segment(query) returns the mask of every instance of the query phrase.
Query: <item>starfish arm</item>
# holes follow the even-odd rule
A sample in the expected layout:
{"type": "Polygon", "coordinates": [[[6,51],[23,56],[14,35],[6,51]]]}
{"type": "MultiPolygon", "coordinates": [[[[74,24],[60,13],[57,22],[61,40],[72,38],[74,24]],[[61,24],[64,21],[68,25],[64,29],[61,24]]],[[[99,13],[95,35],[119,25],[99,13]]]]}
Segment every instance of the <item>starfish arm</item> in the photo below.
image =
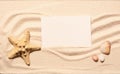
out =
{"type": "Polygon", "coordinates": [[[25,52],[23,53],[22,51],[21,57],[28,66],[30,66],[30,52],[25,52]]]}
{"type": "Polygon", "coordinates": [[[30,50],[30,52],[37,51],[41,50],[41,47],[37,45],[29,44],[26,46],[26,49],[30,50]]]}
{"type": "Polygon", "coordinates": [[[15,58],[19,56],[19,51],[15,49],[17,48],[13,48],[13,49],[9,51],[7,55],[9,59],[11,59],[15,58]]]}
{"type": "Polygon", "coordinates": [[[25,43],[29,43],[30,39],[30,32],[29,31],[25,31],[24,35],[24,39],[23,39],[25,43]]]}
{"type": "Polygon", "coordinates": [[[16,40],[13,36],[9,36],[8,39],[10,43],[14,46],[18,45],[17,44],[17,38],[16,40]]]}
{"type": "Polygon", "coordinates": [[[27,45],[30,41],[30,32],[29,31],[25,31],[24,35],[23,36],[18,42],[18,46],[23,46],[27,45]]]}
{"type": "Polygon", "coordinates": [[[30,32],[28,31],[25,32],[26,40],[26,41],[30,41],[30,32]]]}

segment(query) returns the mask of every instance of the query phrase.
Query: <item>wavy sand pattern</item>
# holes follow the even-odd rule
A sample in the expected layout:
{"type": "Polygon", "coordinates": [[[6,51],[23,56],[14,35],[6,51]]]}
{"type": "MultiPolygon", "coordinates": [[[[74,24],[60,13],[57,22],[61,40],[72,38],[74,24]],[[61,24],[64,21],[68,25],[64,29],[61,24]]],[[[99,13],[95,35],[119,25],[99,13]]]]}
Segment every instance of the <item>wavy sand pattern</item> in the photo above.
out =
{"type": "MultiPolygon", "coordinates": [[[[25,27],[27,26],[23,26],[22,29],[20,29],[22,25],[21,24],[27,21],[29,22],[30,21],[40,21],[40,17],[37,15],[42,15],[38,13],[20,13],[18,14],[12,15],[12,16],[8,18],[8,19],[5,23],[3,27],[5,32],[8,31],[8,30],[7,26],[8,28],[10,24],[11,25],[11,21],[15,21],[13,20],[18,18],[17,17],[19,18],[19,20],[13,23],[12,24],[13,24],[11,29],[9,29],[11,33],[12,32],[13,33],[17,31],[18,36],[19,35],[23,33],[25,31],[23,30],[30,29],[32,31],[40,33],[41,30],[40,27],[36,27],[38,26],[39,26],[39,25],[28,27],[30,26],[25,27]],[[22,15],[24,16],[22,18],[18,16],[23,16],[22,15]],[[26,17],[23,15],[29,15],[26,17]]],[[[112,36],[114,37],[115,36],[118,35],[117,38],[118,36],[118,40],[119,40],[119,34],[120,32],[118,29],[114,29],[117,31],[113,32],[114,31],[110,32],[110,30],[108,34],[106,32],[106,35],[99,37],[97,35],[97,39],[92,39],[93,45],[94,47],[92,49],[90,48],[81,48],[84,49],[89,49],[86,51],[77,52],[79,51],[76,52],[75,50],[75,54],[72,50],[71,52],[69,51],[66,52],[66,56],[67,55],[74,56],[71,54],[77,55],[81,55],[81,52],[85,54],[84,52],[88,52],[89,53],[91,49],[91,51],[96,49],[97,51],[97,48],[100,46],[96,44],[98,43],[104,39],[106,39],[112,36]]],[[[98,25],[99,27],[94,28],[93,30],[92,28],[92,37],[96,36],[95,35],[95,33],[97,33],[99,31],[101,31],[105,29],[105,30],[107,29],[112,30],[109,28],[116,26],[118,27],[120,23],[120,21],[116,21],[114,20],[112,21],[108,21],[111,23],[107,23],[102,26],[100,26],[99,25],[98,23],[98,25]]],[[[113,15],[105,15],[95,19],[93,19],[92,24],[93,25],[95,25],[93,24],[102,20],[104,21],[103,19],[111,18],[116,16],[117,18],[119,15],[120,14],[115,14],[113,15]]],[[[37,36],[38,35],[40,34],[36,34],[36,35],[36,39],[38,37],[39,40],[40,38],[40,36],[37,36]]],[[[62,53],[62,51],[60,52],[58,48],[58,51],[62,54],[64,54],[65,52],[62,53]]],[[[114,41],[116,40],[111,41],[114,42],[114,41]]],[[[61,50],[61,48],[59,49],[61,50]]],[[[79,49],[81,49],[80,47],[79,49]]],[[[56,49],[55,50],[56,52],[56,49]]]]}
{"type": "MultiPolygon", "coordinates": [[[[120,43],[120,14],[111,14],[109,15],[104,15],[94,18],[92,18],[92,47],[88,48],[65,48],[49,49],[43,49],[42,51],[48,52],[60,57],[61,58],[65,60],[73,61],[74,60],[81,60],[86,58],[96,53],[98,54],[100,53],[99,48],[102,42],[107,41],[105,40],[110,40],[112,43],[112,49],[113,51],[117,49],[115,48],[120,48],[120,46],[117,45],[120,43]],[[113,20],[113,18],[116,19],[118,20],[113,20]],[[104,24],[101,24],[102,23],[104,24]]],[[[40,24],[35,25],[33,24],[28,25],[24,25],[25,22],[31,22],[35,21],[36,22],[40,22],[41,18],[40,17],[44,14],[36,13],[19,13],[11,15],[5,20],[7,21],[3,22],[1,23],[3,23],[1,27],[2,27],[3,30],[3,34],[7,36],[10,34],[17,35],[15,36],[19,36],[25,31],[23,30],[29,29],[31,32],[31,38],[32,40],[30,41],[37,41],[35,42],[40,43],[41,41],[41,37],[40,32],[41,34],[41,29],[40,24]]],[[[11,48],[10,44],[7,43],[6,45],[8,45],[8,46],[6,50],[10,50],[11,48]]],[[[6,64],[7,66],[7,63],[8,63],[8,67],[9,65],[11,67],[8,62],[11,61],[8,61],[6,64]]],[[[35,68],[29,68],[33,70],[35,68]]],[[[12,66],[12,68],[13,67],[15,66],[12,66]]],[[[17,68],[16,66],[15,68],[17,68]]],[[[19,66],[18,68],[20,68],[19,66]]],[[[25,68],[24,66],[23,68],[25,68]]],[[[28,69],[27,67],[26,69],[28,69]]]]}
{"type": "Polygon", "coordinates": [[[67,48],[66,48],[62,50],[62,48],[59,49],[58,47],[58,49],[54,51],[53,49],[53,51],[49,50],[51,52],[57,55],[62,58],[66,59],[67,60],[79,60],[83,58],[88,57],[93,54],[95,53],[99,53],[99,48],[102,42],[107,41],[105,40],[110,40],[112,43],[112,49],[113,49],[118,45],[116,45],[120,40],[120,20],[112,20],[113,21],[108,20],[106,20],[110,22],[108,23],[106,23],[105,19],[111,18],[112,19],[116,17],[118,19],[118,16],[116,16],[120,14],[113,14],[111,15],[104,15],[95,19],[93,19],[92,24],[92,47],[90,48],[78,48],[74,49],[72,48],[68,48],[68,51],[67,48]],[[104,23],[101,27],[101,24],[94,24],[98,22],[104,22],[104,23]],[[95,28],[94,29],[94,25],[99,26],[95,28]],[[82,50],[83,49],[85,50],[82,50]]]}

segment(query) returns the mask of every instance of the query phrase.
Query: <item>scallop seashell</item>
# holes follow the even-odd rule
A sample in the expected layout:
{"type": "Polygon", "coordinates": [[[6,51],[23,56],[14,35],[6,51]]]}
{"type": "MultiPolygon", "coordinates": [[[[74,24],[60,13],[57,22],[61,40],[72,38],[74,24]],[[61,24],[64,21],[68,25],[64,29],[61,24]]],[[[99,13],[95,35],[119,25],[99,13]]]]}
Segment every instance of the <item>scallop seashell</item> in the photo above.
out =
{"type": "Polygon", "coordinates": [[[98,56],[96,55],[92,55],[92,60],[96,62],[99,60],[98,56]]]}
{"type": "Polygon", "coordinates": [[[109,55],[109,53],[110,55],[111,45],[110,41],[104,41],[106,42],[102,43],[100,50],[103,54],[109,55]]]}

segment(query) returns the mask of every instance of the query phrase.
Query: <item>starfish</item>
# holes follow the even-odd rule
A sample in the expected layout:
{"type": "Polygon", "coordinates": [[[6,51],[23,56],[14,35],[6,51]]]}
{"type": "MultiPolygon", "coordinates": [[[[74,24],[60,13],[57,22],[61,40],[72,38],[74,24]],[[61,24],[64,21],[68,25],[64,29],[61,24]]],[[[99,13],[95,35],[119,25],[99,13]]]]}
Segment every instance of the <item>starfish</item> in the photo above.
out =
{"type": "Polygon", "coordinates": [[[36,45],[31,44],[30,41],[30,32],[29,31],[25,31],[24,36],[19,40],[18,40],[12,36],[9,36],[8,38],[9,42],[13,45],[14,48],[8,52],[8,57],[9,59],[13,59],[19,57],[21,57],[24,61],[26,64],[26,65],[30,66],[30,58],[29,57],[31,52],[41,50],[41,47],[36,45]]]}

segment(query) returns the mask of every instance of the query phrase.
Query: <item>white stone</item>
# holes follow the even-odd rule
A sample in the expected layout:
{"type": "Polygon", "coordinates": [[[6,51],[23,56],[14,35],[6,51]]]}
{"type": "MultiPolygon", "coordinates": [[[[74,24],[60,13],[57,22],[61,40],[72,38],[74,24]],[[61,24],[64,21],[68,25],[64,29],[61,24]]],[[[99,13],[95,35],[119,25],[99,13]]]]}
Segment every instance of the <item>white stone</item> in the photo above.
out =
{"type": "Polygon", "coordinates": [[[106,61],[105,60],[105,58],[104,54],[100,54],[99,56],[99,60],[102,62],[106,61]]]}

